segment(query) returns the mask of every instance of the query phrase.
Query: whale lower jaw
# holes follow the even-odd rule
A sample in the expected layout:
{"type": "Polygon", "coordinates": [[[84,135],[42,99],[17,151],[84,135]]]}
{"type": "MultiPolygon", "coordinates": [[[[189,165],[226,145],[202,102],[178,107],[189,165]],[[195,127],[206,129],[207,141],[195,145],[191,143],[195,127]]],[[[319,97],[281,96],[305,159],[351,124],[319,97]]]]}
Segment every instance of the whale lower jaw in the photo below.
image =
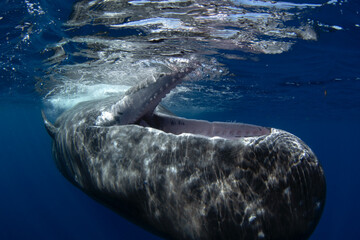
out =
{"type": "Polygon", "coordinates": [[[243,137],[260,136],[270,134],[270,129],[268,128],[249,124],[237,123],[214,122],[210,122],[202,120],[188,119],[166,114],[160,112],[164,109],[160,107],[155,110],[154,113],[146,115],[137,122],[139,125],[158,129],[168,133],[177,134],[175,135],[184,134],[193,134],[200,135],[204,137],[217,137],[229,139],[235,139],[243,137]]]}
{"type": "Polygon", "coordinates": [[[268,135],[236,138],[238,140],[187,133],[177,135],[153,128],[136,125],[116,125],[108,127],[95,127],[73,124],[69,120],[55,138],[53,152],[59,170],[73,183],[95,199],[131,221],[160,236],[171,239],[307,239],[319,221],[325,200],[325,178],[320,165],[314,154],[300,139],[284,131],[272,128],[268,135]]]}

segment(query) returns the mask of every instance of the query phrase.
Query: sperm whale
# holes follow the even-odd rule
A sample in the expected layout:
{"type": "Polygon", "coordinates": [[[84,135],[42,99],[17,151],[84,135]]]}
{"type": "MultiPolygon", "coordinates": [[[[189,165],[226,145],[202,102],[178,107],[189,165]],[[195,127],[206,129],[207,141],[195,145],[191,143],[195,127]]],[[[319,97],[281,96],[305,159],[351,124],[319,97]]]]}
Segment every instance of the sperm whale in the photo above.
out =
{"type": "Polygon", "coordinates": [[[161,237],[168,239],[307,239],[315,228],[321,216],[325,202],[326,188],[324,172],[317,158],[310,148],[299,138],[283,130],[239,123],[210,122],[203,120],[194,120],[178,117],[160,105],[161,99],[194,70],[191,66],[180,70],[160,75],[157,80],[147,80],[131,88],[123,95],[80,103],[63,113],[53,125],[43,114],[46,129],[53,140],[52,151],[57,168],[72,183],[90,196],[134,223],[161,237]]]}

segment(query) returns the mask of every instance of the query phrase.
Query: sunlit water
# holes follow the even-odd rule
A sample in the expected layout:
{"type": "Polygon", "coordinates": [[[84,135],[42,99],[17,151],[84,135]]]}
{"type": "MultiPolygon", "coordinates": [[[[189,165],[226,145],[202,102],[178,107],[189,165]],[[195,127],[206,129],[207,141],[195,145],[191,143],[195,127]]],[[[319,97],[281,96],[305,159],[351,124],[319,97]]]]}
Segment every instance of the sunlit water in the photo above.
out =
{"type": "Polygon", "coordinates": [[[120,95],[131,86],[144,79],[155,78],[162,72],[168,72],[195,63],[201,67],[164,99],[163,104],[177,114],[186,117],[214,120],[245,122],[284,129],[300,137],[314,150],[323,166],[327,181],[327,201],[322,218],[311,239],[353,239],[360,234],[357,224],[360,210],[357,200],[360,195],[359,158],[357,149],[359,144],[360,123],[360,3],[355,0],[314,1],[294,0],[287,2],[244,0],[222,1],[95,1],[3,0],[0,4],[0,71],[1,149],[0,187],[1,191],[0,218],[0,239],[159,239],[133,225],[91,199],[67,182],[56,169],[51,156],[51,141],[43,127],[40,110],[44,109],[53,121],[64,110],[79,102],[111,95],[120,95]]]}

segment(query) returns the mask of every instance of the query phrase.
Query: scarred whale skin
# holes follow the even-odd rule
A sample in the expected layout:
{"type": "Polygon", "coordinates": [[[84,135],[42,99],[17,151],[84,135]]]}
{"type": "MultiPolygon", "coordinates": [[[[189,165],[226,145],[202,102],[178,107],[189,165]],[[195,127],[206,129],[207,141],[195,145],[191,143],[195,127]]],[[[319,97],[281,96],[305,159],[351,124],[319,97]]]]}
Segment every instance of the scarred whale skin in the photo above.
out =
{"type": "MultiPolygon", "coordinates": [[[[46,128],[53,138],[53,154],[57,167],[68,180],[92,197],[129,220],[166,239],[307,239],[315,228],[320,218],[325,202],[326,187],[324,173],[316,157],[310,148],[295,136],[282,130],[241,124],[228,125],[220,122],[219,136],[224,129],[221,124],[240,129],[233,137],[219,137],[215,134],[179,133],[179,126],[188,124],[185,119],[175,117],[161,107],[157,107],[153,113],[139,114],[136,122],[118,124],[124,112],[119,112],[119,100],[112,97],[106,99],[81,103],[61,115],[53,125],[45,119],[46,128]],[[161,124],[168,125],[167,120],[172,118],[170,126],[175,126],[176,134],[161,130],[161,124]],[[157,124],[157,129],[151,126],[152,118],[157,124]]],[[[192,70],[188,70],[181,74],[173,74],[165,81],[176,81],[192,70]]],[[[147,84],[126,94],[130,99],[132,94],[147,88],[147,84]]],[[[158,101],[151,95],[144,100],[158,101]]]]}

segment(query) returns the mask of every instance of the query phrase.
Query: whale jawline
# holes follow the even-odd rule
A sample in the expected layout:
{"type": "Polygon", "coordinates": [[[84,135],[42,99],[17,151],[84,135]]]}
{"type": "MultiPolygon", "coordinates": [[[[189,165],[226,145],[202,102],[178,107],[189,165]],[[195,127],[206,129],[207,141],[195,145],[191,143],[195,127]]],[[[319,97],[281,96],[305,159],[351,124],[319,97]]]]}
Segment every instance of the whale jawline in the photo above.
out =
{"type": "Polygon", "coordinates": [[[145,127],[149,127],[157,129],[167,133],[171,133],[176,135],[185,134],[192,134],[199,135],[210,138],[214,137],[218,137],[232,140],[234,139],[246,137],[251,137],[267,135],[271,133],[271,128],[253,125],[249,124],[228,122],[211,122],[204,120],[188,119],[176,116],[163,113],[164,109],[163,107],[159,106],[153,113],[147,114],[142,118],[137,121],[136,124],[145,127]]]}

